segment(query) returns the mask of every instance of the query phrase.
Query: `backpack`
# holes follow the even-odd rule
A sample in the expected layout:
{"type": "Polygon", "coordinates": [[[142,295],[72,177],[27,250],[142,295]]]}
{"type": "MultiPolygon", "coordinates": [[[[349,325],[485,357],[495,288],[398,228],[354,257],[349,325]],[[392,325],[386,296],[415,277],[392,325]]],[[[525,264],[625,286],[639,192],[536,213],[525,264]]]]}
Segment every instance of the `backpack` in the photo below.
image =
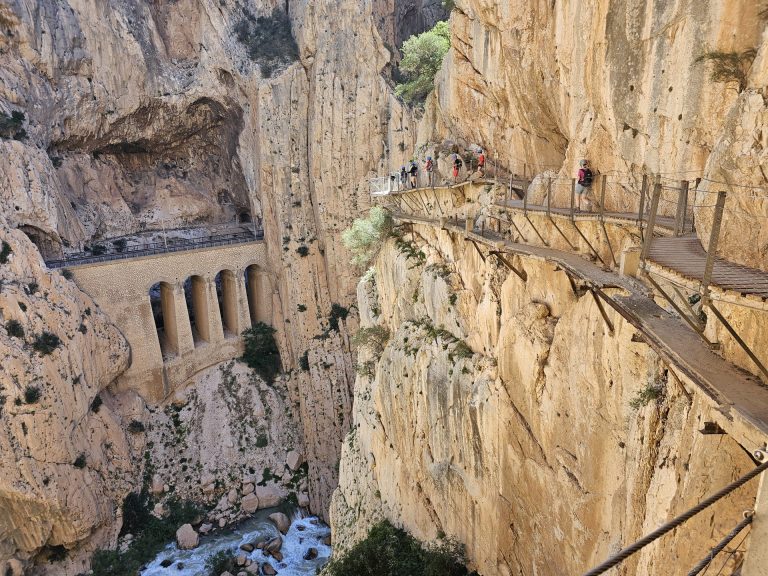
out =
{"type": "Polygon", "coordinates": [[[458,157],[457,157],[454,162],[454,164],[457,168],[461,168],[463,164],[462,160],[458,157]]]}
{"type": "Polygon", "coordinates": [[[593,172],[588,168],[584,168],[582,177],[579,181],[579,184],[585,187],[591,186],[593,179],[593,172]]]}
{"type": "Polygon", "coordinates": [[[426,163],[426,170],[428,171],[432,171],[433,167],[433,162],[432,160],[428,160],[426,163]]]}

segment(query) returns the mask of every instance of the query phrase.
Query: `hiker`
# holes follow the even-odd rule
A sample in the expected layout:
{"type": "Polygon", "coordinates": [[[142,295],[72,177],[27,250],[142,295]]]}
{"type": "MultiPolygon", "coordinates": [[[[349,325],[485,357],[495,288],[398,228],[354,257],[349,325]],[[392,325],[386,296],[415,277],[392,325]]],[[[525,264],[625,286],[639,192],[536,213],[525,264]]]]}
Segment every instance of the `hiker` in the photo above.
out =
{"type": "Polygon", "coordinates": [[[593,181],[594,176],[589,166],[589,161],[583,158],[580,162],[580,168],[578,172],[578,179],[576,185],[577,212],[582,212],[582,199],[586,205],[585,211],[590,211],[589,209],[590,203],[587,197],[588,193],[593,181]]]}
{"type": "Polygon", "coordinates": [[[407,174],[406,167],[402,165],[400,172],[400,180],[401,188],[403,191],[406,187],[408,177],[407,174]]]}
{"type": "Polygon", "coordinates": [[[416,190],[417,185],[417,181],[418,165],[412,160],[409,171],[411,180],[411,188],[416,190]]]}
{"type": "Polygon", "coordinates": [[[427,174],[428,182],[428,187],[434,187],[433,170],[434,172],[434,163],[431,156],[427,156],[425,164],[425,170],[427,174]]]}
{"type": "Polygon", "coordinates": [[[453,169],[453,173],[454,183],[457,183],[461,167],[462,167],[463,163],[461,159],[458,154],[454,154],[453,169]]]}
{"type": "Polygon", "coordinates": [[[486,157],[485,159],[484,151],[481,149],[479,153],[478,160],[477,158],[478,171],[481,178],[485,176],[485,163],[486,157]]]}

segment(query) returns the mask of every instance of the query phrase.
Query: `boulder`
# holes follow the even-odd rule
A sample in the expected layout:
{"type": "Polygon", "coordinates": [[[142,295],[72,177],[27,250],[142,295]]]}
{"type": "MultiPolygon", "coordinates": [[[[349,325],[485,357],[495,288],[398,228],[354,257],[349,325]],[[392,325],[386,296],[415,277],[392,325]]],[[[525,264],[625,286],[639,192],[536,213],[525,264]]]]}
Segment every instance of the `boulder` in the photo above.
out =
{"type": "Polygon", "coordinates": [[[332,540],[332,538],[330,534],[329,535],[325,537],[322,539],[322,543],[327,546],[331,546],[332,540]]]}
{"type": "Polygon", "coordinates": [[[281,536],[277,536],[266,543],[263,547],[264,552],[269,554],[273,554],[280,551],[283,544],[283,540],[281,536]]]}
{"type": "Polygon", "coordinates": [[[249,566],[247,566],[245,570],[247,574],[253,574],[258,575],[260,572],[258,563],[254,563],[249,566]]]}
{"type": "Polygon", "coordinates": [[[303,508],[308,508],[310,504],[310,500],[308,495],[307,494],[302,492],[298,494],[298,505],[303,508]]]}
{"type": "Polygon", "coordinates": [[[166,558],[161,561],[160,566],[164,568],[166,568],[170,566],[174,563],[174,560],[170,558],[166,558]]]}
{"type": "Polygon", "coordinates": [[[238,494],[237,490],[234,488],[228,492],[227,496],[227,500],[230,505],[232,505],[236,503],[238,499],[238,494]]]}
{"type": "Polygon", "coordinates": [[[255,488],[253,483],[244,483],[242,487],[242,493],[245,495],[249,494],[253,492],[255,488]]]}
{"type": "Polygon", "coordinates": [[[318,552],[317,548],[311,547],[305,552],[305,553],[303,557],[305,561],[306,560],[313,560],[317,558],[318,556],[318,552]]]}
{"type": "Polygon", "coordinates": [[[200,526],[199,531],[199,533],[203,534],[207,534],[209,532],[213,529],[213,524],[209,523],[204,523],[200,526]]]}
{"type": "Polygon", "coordinates": [[[225,517],[221,517],[220,519],[219,517],[218,524],[220,528],[226,527],[227,521],[225,517]]]}
{"type": "Polygon", "coordinates": [[[255,547],[252,543],[245,543],[239,546],[239,548],[244,551],[249,553],[253,551],[255,547]]]}
{"type": "Polygon", "coordinates": [[[190,524],[184,524],[176,531],[176,540],[179,548],[185,550],[192,549],[198,546],[199,542],[199,535],[190,524]]]}
{"type": "Polygon", "coordinates": [[[247,558],[244,554],[240,554],[236,556],[235,561],[236,565],[241,567],[246,565],[247,558]]]}
{"type": "Polygon", "coordinates": [[[275,485],[268,486],[256,486],[255,490],[255,494],[258,500],[260,508],[268,508],[276,506],[282,501],[282,496],[279,488],[275,485]]]}
{"type": "Polygon", "coordinates": [[[248,573],[245,571],[241,571],[237,573],[237,576],[248,576],[248,573]]]}
{"type": "Polygon", "coordinates": [[[282,552],[278,552],[280,551],[271,553],[271,556],[276,560],[279,562],[282,562],[283,558],[283,556],[282,552]]]}
{"type": "Polygon", "coordinates": [[[286,464],[290,470],[295,471],[302,465],[304,461],[303,456],[300,452],[294,451],[290,451],[287,455],[286,460],[286,464]]]}
{"type": "Polygon", "coordinates": [[[252,493],[244,496],[240,502],[240,506],[243,512],[250,514],[258,510],[261,502],[261,498],[256,494],[252,493]]]}
{"type": "Polygon", "coordinates": [[[23,565],[19,559],[12,558],[7,561],[5,570],[3,574],[10,576],[24,576],[24,572],[23,565]]]}
{"type": "Polygon", "coordinates": [[[280,512],[275,512],[277,513],[270,514],[268,518],[274,523],[277,528],[282,534],[286,534],[290,528],[291,524],[290,520],[284,513],[280,512]]]}
{"type": "Polygon", "coordinates": [[[264,563],[261,568],[262,569],[262,573],[266,576],[273,576],[277,574],[277,571],[268,563],[264,563]]]}

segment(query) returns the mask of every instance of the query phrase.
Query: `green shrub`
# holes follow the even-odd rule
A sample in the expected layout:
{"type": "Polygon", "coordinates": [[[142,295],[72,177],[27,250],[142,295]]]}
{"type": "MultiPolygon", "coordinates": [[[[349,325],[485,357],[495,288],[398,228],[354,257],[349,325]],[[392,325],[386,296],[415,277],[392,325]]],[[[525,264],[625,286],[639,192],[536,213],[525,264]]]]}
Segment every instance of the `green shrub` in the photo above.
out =
{"type": "Polygon", "coordinates": [[[77,457],[73,463],[73,466],[79,469],[81,469],[85,468],[87,462],[86,461],[86,457],[85,455],[81,453],[81,454],[77,456],[77,457]]]}
{"type": "Polygon", "coordinates": [[[101,406],[103,402],[100,396],[98,395],[96,396],[95,396],[91,403],[90,408],[94,413],[98,413],[101,406]]]}
{"type": "Polygon", "coordinates": [[[19,111],[13,111],[10,116],[0,111],[0,137],[10,139],[23,140],[26,136],[26,132],[23,127],[23,123],[25,119],[24,113],[19,111]]]}
{"type": "Polygon", "coordinates": [[[107,250],[106,246],[102,244],[96,244],[92,247],[91,252],[93,256],[99,256],[104,254],[108,251],[107,250]]]}
{"type": "Polygon", "coordinates": [[[331,309],[329,320],[329,324],[330,330],[335,331],[339,331],[339,321],[344,320],[348,317],[349,313],[349,309],[340,305],[336,303],[333,303],[331,309]]]}
{"type": "Polygon", "coordinates": [[[136,537],[126,552],[122,554],[112,550],[98,550],[93,556],[91,566],[94,576],[135,576],[141,567],[159,553],[173,538],[178,527],[186,523],[192,523],[201,515],[201,509],[195,504],[172,499],[165,503],[169,512],[164,518],[158,519],[150,513],[153,503],[144,491],[142,494],[129,495],[123,503],[123,527],[121,534],[131,533],[136,537]]]}
{"type": "Polygon", "coordinates": [[[386,239],[392,232],[394,224],[391,215],[384,209],[380,207],[372,207],[369,212],[368,217],[354,220],[352,226],[342,232],[342,240],[345,246],[353,254],[352,263],[357,266],[367,267],[377,254],[386,239]]]}
{"type": "Polygon", "coordinates": [[[383,351],[390,336],[389,330],[385,327],[378,325],[374,325],[376,326],[360,328],[352,338],[353,345],[366,348],[375,356],[379,357],[383,351]]]}
{"type": "Polygon", "coordinates": [[[14,319],[6,321],[5,327],[8,334],[13,337],[20,338],[24,338],[24,331],[23,327],[19,321],[14,319]]]}
{"type": "Polygon", "coordinates": [[[33,294],[38,291],[39,285],[37,282],[30,282],[27,286],[26,290],[29,295],[33,294]]]}
{"type": "Polygon", "coordinates": [[[449,541],[423,546],[412,536],[384,521],[373,527],[366,538],[354,546],[342,556],[331,561],[326,567],[324,573],[330,576],[456,576],[467,576],[469,573],[465,565],[466,561],[463,549],[459,544],[449,541]]]}
{"type": "Polygon", "coordinates": [[[113,241],[112,243],[114,247],[117,252],[121,253],[125,251],[127,247],[127,240],[123,238],[113,241]]]}
{"type": "Polygon", "coordinates": [[[240,569],[237,565],[234,557],[231,551],[227,550],[224,550],[208,557],[205,564],[205,574],[208,576],[218,576],[226,572],[233,574],[239,573],[240,569]]]}
{"type": "Polygon", "coordinates": [[[272,383],[280,370],[281,364],[279,350],[274,336],[276,329],[262,322],[258,322],[243,333],[245,341],[245,350],[241,359],[268,383],[272,383]]]}
{"type": "Polygon", "coordinates": [[[309,255],[310,250],[309,249],[306,245],[302,245],[298,247],[296,251],[301,257],[305,257],[309,255]]]}
{"type": "Polygon", "coordinates": [[[12,253],[12,249],[10,245],[6,241],[2,241],[2,247],[0,250],[0,264],[4,264],[7,263],[9,255],[12,253]]]}
{"type": "Polygon", "coordinates": [[[709,62],[712,66],[710,78],[713,82],[721,82],[726,83],[733,82],[737,82],[739,87],[737,91],[742,92],[746,89],[747,85],[749,70],[756,56],[756,52],[753,48],[742,52],[733,52],[711,51],[706,52],[697,57],[695,62],[709,62]]]}
{"type": "Polygon", "coordinates": [[[61,273],[64,278],[68,280],[73,280],[74,276],[71,270],[67,269],[63,269],[62,268],[61,273]]]}
{"type": "Polygon", "coordinates": [[[127,429],[130,433],[135,434],[141,433],[145,431],[145,425],[140,421],[133,419],[128,425],[127,429]]]}
{"type": "Polygon", "coordinates": [[[274,71],[281,66],[297,61],[299,57],[299,49],[292,33],[289,15],[284,11],[276,7],[270,16],[255,18],[250,12],[246,11],[245,16],[235,27],[234,31],[238,40],[246,49],[248,56],[260,66],[263,78],[271,77],[274,71]]]}
{"type": "Polygon", "coordinates": [[[24,392],[24,400],[26,404],[33,404],[37,402],[41,398],[42,394],[41,390],[38,386],[32,385],[27,385],[24,392]]]}
{"type": "Polygon", "coordinates": [[[433,29],[412,37],[405,41],[402,48],[403,58],[400,64],[400,71],[404,74],[406,81],[397,85],[396,93],[409,103],[418,105],[423,103],[434,88],[434,79],[441,66],[442,62],[450,47],[450,28],[448,22],[438,22],[433,29]]]}
{"type": "Polygon", "coordinates": [[[258,448],[263,448],[269,445],[269,439],[267,434],[265,433],[259,433],[255,441],[255,446],[258,448]]]}
{"type": "Polygon", "coordinates": [[[308,354],[308,350],[307,350],[299,357],[298,364],[300,368],[304,371],[309,371],[310,366],[309,365],[308,354]]]}
{"type": "Polygon", "coordinates": [[[661,398],[663,394],[663,388],[657,384],[648,384],[643,389],[639,390],[636,394],[630,401],[630,406],[634,409],[638,409],[645,406],[651,402],[661,398]]]}
{"type": "Polygon", "coordinates": [[[61,343],[60,338],[54,334],[46,331],[37,336],[33,344],[33,349],[38,352],[43,356],[51,354],[61,343]]]}

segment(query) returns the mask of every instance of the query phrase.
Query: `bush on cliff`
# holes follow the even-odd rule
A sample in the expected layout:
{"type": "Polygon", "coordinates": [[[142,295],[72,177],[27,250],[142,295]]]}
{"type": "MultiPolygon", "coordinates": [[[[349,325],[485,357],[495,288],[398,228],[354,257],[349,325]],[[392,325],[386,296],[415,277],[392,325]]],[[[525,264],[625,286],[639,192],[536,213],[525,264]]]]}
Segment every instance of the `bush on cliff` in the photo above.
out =
{"type": "Polygon", "coordinates": [[[354,220],[352,226],[342,232],[342,240],[345,246],[353,255],[351,262],[356,266],[365,267],[374,259],[386,238],[392,233],[394,223],[391,216],[386,210],[380,207],[374,207],[370,209],[368,217],[354,220]]]}
{"type": "Polygon", "coordinates": [[[385,521],[373,527],[366,538],[354,546],[343,556],[330,562],[324,572],[330,576],[400,576],[406,574],[410,576],[466,576],[470,574],[465,565],[466,560],[462,546],[450,540],[441,541],[424,546],[417,540],[406,532],[385,521]]]}
{"type": "Polygon", "coordinates": [[[272,76],[273,72],[280,66],[289,64],[299,59],[299,50],[292,33],[291,22],[288,13],[276,7],[270,16],[254,17],[250,12],[246,11],[245,16],[235,27],[235,35],[246,49],[248,56],[259,64],[263,77],[267,78],[272,76]]]}
{"type": "Polygon", "coordinates": [[[443,21],[436,24],[434,28],[418,35],[413,36],[404,42],[402,49],[403,58],[400,64],[400,71],[404,74],[406,81],[396,86],[396,93],[410,104],[418,105],[424,102],[434,87],[434,79],[441,66],[442,62],[450,47],[450,28],[448,22],[443,21]]]}
{"type": "Polygon", "coordinates": [[[281,364],[279,349],[274,336],[276,329],[262,322],[258,322],[243,333],[245,343],[243,355],[241,359],[268,383],[272,383],[280,370],[281,364]]]}

